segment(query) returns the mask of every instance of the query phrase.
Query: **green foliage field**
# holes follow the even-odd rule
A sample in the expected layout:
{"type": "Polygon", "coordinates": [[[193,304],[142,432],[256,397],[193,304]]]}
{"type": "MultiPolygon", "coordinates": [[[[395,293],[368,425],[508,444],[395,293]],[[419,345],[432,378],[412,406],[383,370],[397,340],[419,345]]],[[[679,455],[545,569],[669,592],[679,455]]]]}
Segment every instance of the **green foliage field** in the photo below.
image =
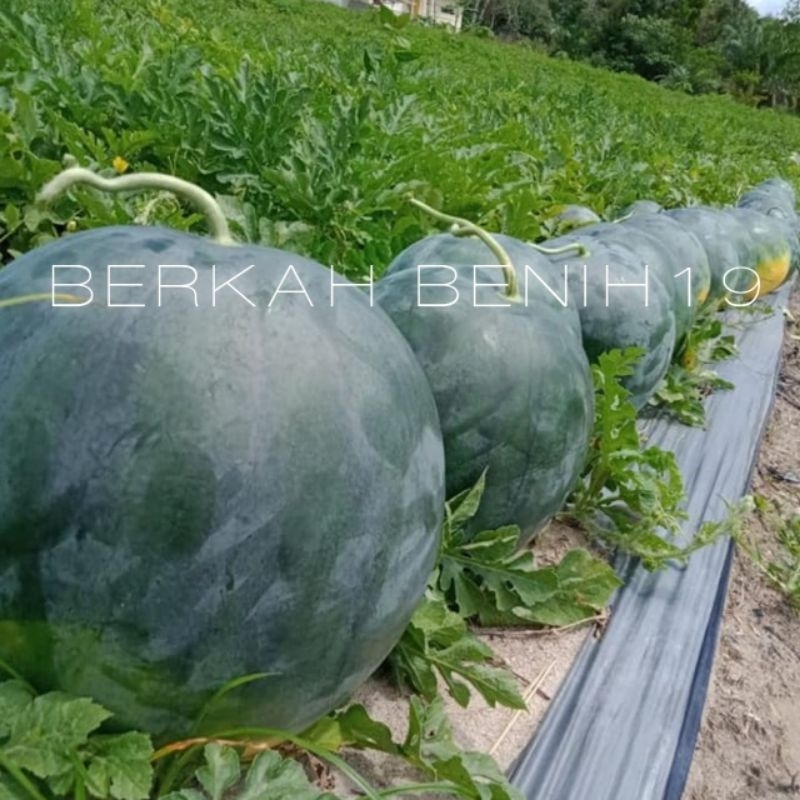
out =
{"type": "MultiPolygon", "coordinates": [[[[202,217],[166,194],[104,195],[86,189],[46,210],[34,204],[37,191],[70,160],[102,172],[159,170],[196,182],[217,196],[240,238],[301,252],[354,277],[381,272],[397,253],[437,225],[407,202],[409,193],[453,214],[526,239],[543,239],[554,226],[549,220],[564,204],[585,204],[608,218],[636,199],[651,198],[667,206],[733,202],[739,193],[766,177],[781,175],[800,187],[800,119],[778,112],[753,110],[721,96],[693,97],[664,90],[637,77],[612,74],[469,33],[459,35],[409,22],[384,10],[349,12],[315,0],[6,0],[0,7],[0,265],[64,232],[133,221],[204,231],[202,217]]],[[[618,582],[608,565],[574,552],[558,567],[536,569],[530,554],[513,555],[514,536],[501,530],[470,547],[460,541],[451,515],[436,581],[395,654],[393,668],[417,675],[406,682],[426,698],[409,700],[409,737],[393,743],[390,733],[352,709],[320,723],[338,731],[332,750],[349,744],[399,755],[462,798],[516,798],[488,757],[456,750],[436,693],[437,673],[460,703],[469,700],[469,685],[489,700],[516,707],[521,701],[510,677],[489,664],[489,650],[470,635],[466,620],[557,624],[582,618],[604,607],[618,582]]],[[[134,734],[110,743],[94,733],[105,712],[57,695],[35,700],[28,688],[12,682],[0,685],[0,709],[23,721],[0,726],[0,796],[41,799],[74,791],[76,797],[144,798],[151,792],[150,746],[134,734]],[[26,737],[42,720],[55,732],[31,758],[26,737]],[[77,707],[88,721],[58,727],[77,707]]],[[[675,466],[659,451],[638,452],[635,414],[612,379],[621,369],[610,361],[597,368],[599,420],[595,453],[587,468],[587,491],[576,494],[567,512],[585,523],[605,497],[609,518],[619,498],[637,513],[617,522],[617,531],[671,525],[680,494],[675,466]]],[[[261,778],[286,780],[293,797],[321,797],[274,753],[254,761],[243,797],[279,797],[258,792],[261,778]]],[[[236,754],[210,748],[196,782],[218,798],[242,777],[236,754]]],[[[636,553],[654,567],[682,553],[658,538],[608,537],[604,541],[636,553]]],[[[188,757],[166,776],[184,778],[188,757]]],[[[717,534],[710,529],[698,538],[702,544],[717,534]]]]}
{"type": "Polygon", "coordinates": [[[692,97],[664,90],[637,77],[611,74],[564,60],[549,59],[522,45],[506,45],[471,34],[456,35],[397,18],[387,11],[349,12],[324,3],[302,0],[211,0],[144,2],[135,0],[9,0],[0,11],[0,257],[4,262],[64,231],[137,219],[202,230],[202,221],[166,197],[109,198],[87,190],[45,212],[32,205],[36,192],[69,155],[82,165],[113,173],[114,159],[125,159],[131,171],[157,170],[175,173],[221,196],[240,237],[302,252],[355,277],[373,265],[378,276],[396,253],[433,227],[404,199],[409,191],[443,209],[520,237],[543,238],[548,216],[563,203],[583,203],[608,216],[635,199],[649,197],[671,207],[700,201],[724,204],[759,180],[779,173],[799,184],[800,168],[790,159],[800,138],[800,120],[789,115],[746,108],[724,97],[692,97]]]}

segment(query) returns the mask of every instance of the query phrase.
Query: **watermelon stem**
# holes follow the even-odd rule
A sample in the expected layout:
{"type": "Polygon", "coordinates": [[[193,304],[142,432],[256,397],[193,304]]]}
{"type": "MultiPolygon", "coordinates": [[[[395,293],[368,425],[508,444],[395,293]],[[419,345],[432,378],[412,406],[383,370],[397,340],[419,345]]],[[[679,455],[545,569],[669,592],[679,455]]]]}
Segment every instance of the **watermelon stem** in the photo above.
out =
{"type": "Polygon", "coordinates": [[[482,240],[498,259],[498,265],[502,267],[506,280],[505,296],[509,298],[516,298],[518,294],[518,283],[515,268],[507,252],[497,240],[488,232],[476,224],[466,219],[452,216],[438,210],[411,196],[408,202],[438,220],[450,224],[452,235],[459,237],[472,235],[482,240]]]}
{"type": "Polygon", "coordinates": [[[53,303],[57,300],[66,303],[81,303],[82,299],[74,295],[66,293],[34,293],[32,294],[22,295],[13,297],[0,299],[0,309],[25,304],[32,302],[49,301],[53,303]]]}
{"type": "Polygon", "coordinates": [[[87,169],[79,167],[71,167],[64,170],[48,182],[39,193],[37,201],[44,204],[50,203],[56,198],[70,188],[79,184],[87,184],[102,191],[113,192],[148,189],[165,190],[183,196],[199,208],[206,217],[212,237],[218,244],[229,245],[234,244],[227,222],[220,206],[213,196],[195,184],[170,175],[152,172],[138,173],[111,178],[105,178],[87,169]]]}
{"type": "Polygon", "coordinates": [[[548,255],[558,255],[566,252],[575,251],[578,256],[586,256],[589,252],[588,248],[583,243],[575,242],[555,248],[549,248],[533,243],[527,243],[532,247],[543,254],[548,255]]]}

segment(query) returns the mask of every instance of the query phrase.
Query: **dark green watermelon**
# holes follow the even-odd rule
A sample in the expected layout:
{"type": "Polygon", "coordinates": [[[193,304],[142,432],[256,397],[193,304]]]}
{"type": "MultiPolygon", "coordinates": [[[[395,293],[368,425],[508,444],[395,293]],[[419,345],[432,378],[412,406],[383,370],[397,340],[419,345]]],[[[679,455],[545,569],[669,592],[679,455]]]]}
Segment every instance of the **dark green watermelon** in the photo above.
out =
{"type": "Polygon", "coordinates": [[[752,189],[742,195],[739,199],[737,206],[761,213],[780,221],[784,234],[788,240],[791,248],[791,264],[795,271],[800,268],[800,221],[796,212],[796,194],[793,186],[783,179],[773,178],[762,182],[752,189]]]}
{"type": "MultiPolygon", "coordinates": [[[[580,321],[575,303],[570,301],[564,270],[556,266],[534,246],[510,236],[494,233],[490,235],[508,255],[516,274],[519,292],[531,304],[543,303],[560,314],[560,325],[568,325],[576,337],[580,340],[580,321]]],[[[481,269],[481,265],[497,265],[498,258],[484,241],[474,236],[455,236],[449,233],[428,236],[414,243],[395,257],[385,270],[384,278],[402,271],[413,270],[419,274],[423,283],[429,280],[427,267],[431,265],[443,265],[456,270],[472,284],[476,269],[481,269]]],[[[502,284],[505,280],[502,271],[493,266],[492,270],[482,269],[479,282],[502,284]]],[[[446,282],[448,278],[447,274],[439,276],[446,282]]],[[[468,286],[470,295],[473,290],[468,286]]]]}
{"type": "Polygon", "coordinates": [[[758,211],[751,207],[738,207],[725,210],[749,236],[751,243],[751,263],[746,265],[757,271],[760,281],[758,290],[753,290],[745,296],[752,299],[776,290],[788,277],[792,266],[793,247],[796,247],[796,238],[794,234],[781,218],[758,211]]]}
{"type": "Polygon", "coordinates": [[[601,218],[591,209],[587,207],[579,205],[567,205],[560,208],[549,220],[553,229],[559,233],[566,233],[573,230],[601,222],[601,218]]]}
{"type": "Polygon", "coordinates": [[[620,218],[638,215],[657,213],[662,211],[662,206],[656,202],[651,200],[643,199],[634,202],[621,211],[620,218]]]}
{"type": "Polygon", "coordinates": [[[709,296],[712,301],[720,301],[733,291],[744,291],[752,283],[752,276],[740,267],[754,266],[752,251],[752,243],[749,233],[726,210],[708,207],[694,206],[694,207],[670,210],[664,213],[696,236],[705,249],[710,269],[711,281],[709,296]]]}
{"type": "Polygon", "coordinates": [[[686,276],[677,279],[673,277],[681,271],[675,252],[665,247],[660,239],[644,229],[633,226],[624,227],[617,223],[605,223],[576,231],[573,236],[564,241],[573,240],[583,242],[590,250],[598,245],[618,245],[624,248],[632,257],[638,268],[638,277],[635,282],[643,282],[645,274],[649,275],[649,280],[658,282],[670,295],[670,311],[675,321],[676,341],[682,340],[689,328],[693,317],[692,310],[687,304],[688,294],[688,281],[686,276]],[[681,298],[681,285],[683,289],[681,298]]]}
{"type": "Polygon", "coordinates": [[[796,193],[793,186],[783,179],[773,178],[764,181],[741,195],[737,203],[739,207],[748,207],[765,214],[773,214],[788,219],[794,219],[796,215],[796,193]]]}
{"type": "MultiPolygon", "coordinates": [[[[522,529],[521,544],[530,539],[544,522],[562,507],[585,462],[593,418],[593,391],[589,366],[580,342],[575,306],[562,307],[545,292],[530,293],[527,307],[520,297],[509,301],[501,287],[482,287],[476,298],[480,304],[497,303],[506,307],[475,306],[472,266],[487,262],[487,246],[477,239],[435,235],[412,246],[396,259],[375,287],[375,296],[410,343],[433,388],[444,436],[448,496],[471,487],[486,469],[486,484],[481,506],[469,526],[468,535],[514,523],[522,529]],[[424,272],[425,283],[451,283],[459,293],[455,303],[452,290],[428,289],[419,293],[417,264],[439,264],[444,266],[424,272]],[[447,266],[457,270],[456,280],[447,266]],[[431,303],[451,303],[434,308],[431,303]]],[[[510,252],[507,237],[497,237],[510,252]]],[[[543,258],[533,250],[529,261],[543,258]]],[[[479,273],[489,284],[492,277],[479,273]]],[[[543,275],[549,266],[545,258],[543,275]]]]}
{"type": "MultiPolygon", "coordinates": [[[[94,303],[80,307],[54,308],[44,301],[0,309],[0,656],[42,690],[58,689],[92,697],[114,712],[117,726],[147,730],[160,738],[186,735],[211,695],[230,679],[263,671],[265,678],[234,690],[209,709],[200,732],[252,725],[300,729],[339,704],[379,665],[404,630],[435,562],[444,497],[443,446],[434,400],[418,361],[389,318],[352,284],[336,290],[331,308],[329,270],[291,253],[251,246],[223,246],[202,238],[159,228],[115,227],[72,235],[21,257],[0,272],[0,299],[50,290],[52,264],[81,264],[93,270],[94,303]],[[166,289],[159,308],[155,272],[158,264],[193,266],[198,306],[190,289],[166,289]],[[111,288],[114,302],[145,303],[145,308],[107,307],[106,264],[145,264],[112,275],[116,283],[144,283],[143,287],[111,288]],[[212,264],[219,284],[254,265],[233,284],[255,307],[229,287],[218,292],[212,308],[212,264]]],[[[163,282],[188,283],[192,272],[173,268],[163,282]]]]}
{"type": "Polygon", "coordinates": [[[641,287],[615,288],[609,284],[642,284],[645,280],[645,265],[650,266],[644,250],[645,238],[623,232],[620,225],[607,224],[577,231],[545,243],[549,247],[559,247],[580,241],[587,249],[586,254],[563,254],[550,256],[554,264],[568,268],[570,296],[578,306],[584,348],[590,360],[595,361],[603,353],[613,349],[642,348],[644,352],[632,375],[623,381],[632,395],[632,403],[641,408],[653,394],[668,368],[676,343],[676,325],[672,297],[655,271],[649,271],[647,295],[641,287]]]}
{"type": "Polygon", "coordinates": [[[681,342],[691,326],[700,309],[708,300],[711,284],[711,273],[706,252],[702,244],[692,232],[681,227],[675,220],[662,213],[635,215],[619,223],[619,227],[626,232],[634,228],[645,232],[660,244],[662,259],[652,265],[653,269],[661,268],[658,274],[671,296],[676,317],[676,341],[681,342]],[[685,274],[686,269],[691,270],[691,274],[685,274]],[[691,293],[689,279],[691,277],[691,293]]]}

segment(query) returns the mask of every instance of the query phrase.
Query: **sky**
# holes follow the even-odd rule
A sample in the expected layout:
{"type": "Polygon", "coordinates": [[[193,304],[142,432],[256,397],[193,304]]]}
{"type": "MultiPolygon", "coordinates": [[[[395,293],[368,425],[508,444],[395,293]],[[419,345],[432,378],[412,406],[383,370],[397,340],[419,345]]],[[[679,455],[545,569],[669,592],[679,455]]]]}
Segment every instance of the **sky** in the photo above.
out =
{"type": "Polygon", "coordinates": [[[745,0],[749,5],[759,11],[762,15],[779,13],[785,5],[785,0],[745,0]]]}

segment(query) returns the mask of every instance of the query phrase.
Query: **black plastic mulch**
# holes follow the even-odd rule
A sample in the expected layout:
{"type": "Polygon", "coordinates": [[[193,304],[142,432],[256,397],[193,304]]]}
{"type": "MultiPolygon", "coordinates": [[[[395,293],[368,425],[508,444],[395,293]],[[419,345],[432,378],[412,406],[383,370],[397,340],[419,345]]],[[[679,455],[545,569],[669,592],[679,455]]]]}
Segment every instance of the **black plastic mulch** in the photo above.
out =
{"type": "MultiPolygon", "coordinates": [[[[687,565],[651,574],[635,563],[619,562],[627,582],[615,597],[609,622],[601,638],[588,637],[535,735],[510,769],[511,781],[531,800],[678,800],[684,791],[702,715],[725,602],[733,547],[729,540],[696,552],[687,565]]],[[[717,366],[720,375],[735,384],[734,390],[718,392],[707,400],[708,430],[694,429],[661,420],[649,420],[645,429],[651,443],[674,451],[686,483],[688,520],[682,533],[687,540],[704,521],[725,519],[729,506],[748,491],[760,444],[770,416],[780,364],[784,329],[783,315],[778,310],[769,317],[744,317],[744,330],[736,329],[739,356],[717,366]]],[[[788,305],[789,285],[767,299],[777,310],[788,305]]]]}

